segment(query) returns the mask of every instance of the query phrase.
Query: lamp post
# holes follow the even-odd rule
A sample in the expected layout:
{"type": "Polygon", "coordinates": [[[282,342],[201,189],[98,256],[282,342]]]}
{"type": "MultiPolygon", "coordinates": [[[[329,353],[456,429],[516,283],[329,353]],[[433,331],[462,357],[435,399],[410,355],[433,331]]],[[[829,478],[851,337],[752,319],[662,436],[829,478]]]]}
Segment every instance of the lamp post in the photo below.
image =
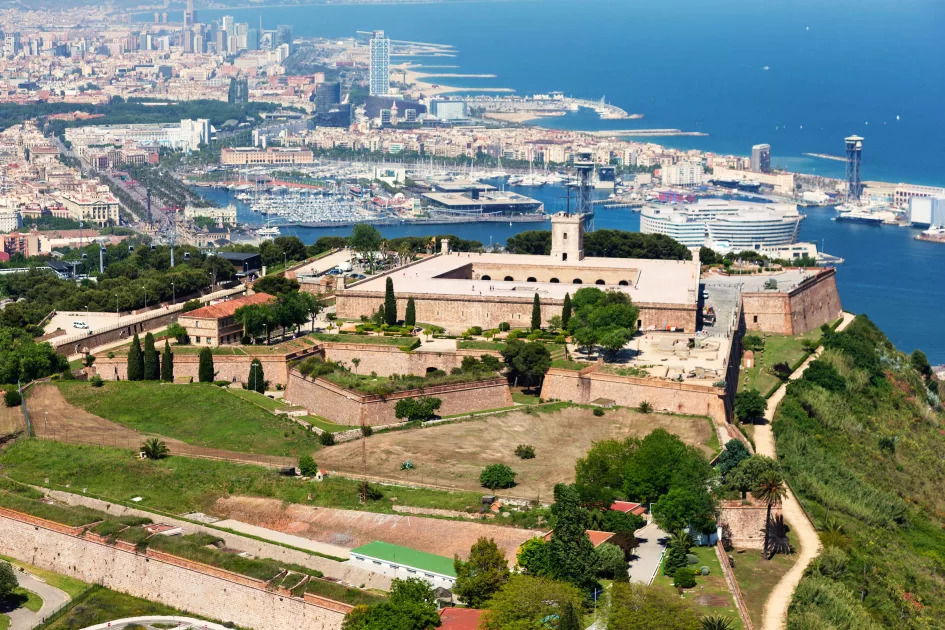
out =
{"type": "Polygon", "coordinates": [[[175,283],[171,281],[172,291],[172,304],[176,305],[176,294],[175,283]]]}
{"type": "Polygon", "coordinates": [[[119,297],[117,293],[114,295],[116,299],[116,316],[118,317],[118,321],[120,322],[119,303],[119,297]]]}
{"type": "Polygon", "coordinates": [[[146,286],[142,286],[142,289],[144,293],[144,308],[147,309],[147,290],[146,286]]]}

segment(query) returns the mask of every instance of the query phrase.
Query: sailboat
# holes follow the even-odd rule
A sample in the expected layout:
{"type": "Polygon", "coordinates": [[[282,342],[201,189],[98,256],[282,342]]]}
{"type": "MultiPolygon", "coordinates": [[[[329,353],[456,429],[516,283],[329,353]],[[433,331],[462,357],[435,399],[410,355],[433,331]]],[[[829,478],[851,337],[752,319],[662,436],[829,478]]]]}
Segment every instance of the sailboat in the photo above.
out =
{"type": "Polygon", "coordinates": [[[267,219],[266,226],[257,230],[257,234],[261,236],[279,236],[281,232],[278,226],[272,226],[270,223],[270,215],[267,214],[267,219]]]}

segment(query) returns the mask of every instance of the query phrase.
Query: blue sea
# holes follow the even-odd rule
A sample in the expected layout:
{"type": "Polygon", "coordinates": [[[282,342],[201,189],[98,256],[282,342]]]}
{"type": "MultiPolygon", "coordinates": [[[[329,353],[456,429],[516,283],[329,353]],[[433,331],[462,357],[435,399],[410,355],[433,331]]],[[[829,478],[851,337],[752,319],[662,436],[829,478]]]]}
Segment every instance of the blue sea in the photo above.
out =
{"type": "MultiPolygon", "coordinates": [[[[705,137],[657,138],[664,145],[746,155],[753,143],[771,143],[775,166],[830,176],[842,176],[842,163],[807,157],[803,153],[842,154],[844,137],[854,132],[865,137],[863,178],[945,186],[945,2],[938,0],[879,1],[875,0],[774,0],[766,3],[741,0],[646,2],[631,0],[511,0],[397,5],[333,5],[199,12],[202,20],[219,19],[224,13],[257,26],[261,14],[267,28],[290,23],[298,36],[347,37],[359,30],[385,29],[391,38],[456,45],[457,57],[415,60],[434,65],[457,65],[443,72],[495,73],[496,79],[442,79],[442,83],[467,87],[510,87],[522,94],[561,90],[573,96],[606,100],[645,117],[638,121],[600,121],[590,110],[542,123],[575,129],[676,128],[707,133],[705,137]]],[[[923,349],[934,363],[945,363],[945,245],[915,241],[916,229],[836,223],[831,210],[811,209],[802,224],[801,238],[847,260],[837,271],[844,308],[871,316],[901,350],[923,349]]],[[[380,229],[388,237],[449,232],[489,244],[504,242],[511,234],[543,225],[489,223],[442,226],[395,226],[380,229]]],[[[599,210],[594,227],[639,230],[639,215],[626,210],[599,210]]],[[[544,201],[548,210],[563,206],[560,189],[517,189],[544,201]]],[[[350,228],[285,230],[311,243],[322,235],[350,233],[350,228]]]]}

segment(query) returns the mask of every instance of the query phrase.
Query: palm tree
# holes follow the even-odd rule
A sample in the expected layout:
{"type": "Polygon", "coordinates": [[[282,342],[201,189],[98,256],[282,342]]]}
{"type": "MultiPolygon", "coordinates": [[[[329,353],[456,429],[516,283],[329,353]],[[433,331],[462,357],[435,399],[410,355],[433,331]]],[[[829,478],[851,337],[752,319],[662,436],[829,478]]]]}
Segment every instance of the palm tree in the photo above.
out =
{"type": "Polygon", "coordinates": [[[157,438],[148,438],[142,445],[140,449],[146,458],[156,460],[166,458],[169,454],[169,450],[166,443],[157,438]]]}
{"type": "Polygon", "coordinates": [[[767,470],[760,476],[753,491],[754,497],[765,503],[767,508],[766,513],[763,554],[769,561],[774,554],[771,544],[772,510],[773,506],[780,506],[787,492],[787,488],[783,478],[779,472],[774,470],[767,470]]]}
{"type": "Polygon", "coordinates": [[[733,622],[730,618],[722,616],[706,616],[701,619],[701,630],[734,630],[735,627],[733,622]]]}

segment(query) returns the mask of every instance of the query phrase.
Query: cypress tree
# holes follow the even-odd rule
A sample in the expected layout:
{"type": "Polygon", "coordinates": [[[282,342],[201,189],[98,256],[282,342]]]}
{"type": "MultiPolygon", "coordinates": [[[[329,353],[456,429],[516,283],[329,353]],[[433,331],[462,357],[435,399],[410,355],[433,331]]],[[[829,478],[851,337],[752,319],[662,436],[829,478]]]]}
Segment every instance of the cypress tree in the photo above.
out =
{"type": "Polygon", "coordinates": [[[596,559],[593,546],[586,532],[589,522],[587,511],[581,506],[579,494],[573,485],[557,484],[554,489],[555,502],[551,508],[552,518],[555,525],[548,549],[552,570],[552,578],[568,582],[588,592],[597,585],[596,576],[596,559]]]}
{"type": "Polygon", "coordinates": [[[148,332],[145,337],[143,355],[143,380],[159,380],[160,375],[159,358],[155,346],[153,333],[148,332]]]}
{"type": "Polygon", "coordinates": [[[540,299],[537,291],[534,295],[532,312],[531,317],[531,330],[537,330],[541,329],[541,324],[542,320],[540,299]]]}
{"type": "Polygon", "coordinates": [[[386,280],[386,285],[384,307],[384,311],[385,323],[389,325],[396,325],[397,321],[397,308],[392,279],[389,276],[386,280]]]}
{"type": "Polygon", "coordinates": [[[558,626],[558,630],[581,630],[582,626],[576,610],[572,602],[568,602],[563,615],[558,626]]]}
{"type": "Polygon", "coordinates": [[[255,358],[251,362],[247,384],[249,389],[261,393],[265,393],[266,386],[264,375],[264,371],[261,362],[255,358]]]}
{"type": "Polygon", "coordinates": [[[413,297],[409,297],[407,303],[405,311],[404,325],[412,327],[416,325],[416,311],[414,299],[413,297]]]}
{"type": "Polygon", "coordinates": [[[167,382],[172,382],[174,377],[173,374],[173,355],[170,349],[169,343],[166,339],[163,351],[163,355],[161,359],[161,380],[167,382]]]}
{"type": "Polygon", "coordinates": [[[144,368],[143,357],[141,349],[140,340],[136,332],[133,338],[127,360],[127,379],[130,381],[140,381],[143,377],[144,368]]]}
{"type": "Polygon", "coordinates": [[[563,303],[561,319],[562,323],[562,328],[566,329],[571,318],[573,313],[573,310],[571,300],[569,293],[566,293],[563,303]]]}
{"type": "Polygon", "coordinates": [[[213,357],[210,348],[205,347],[200,350],[199,358],[198,377],[199,382],[206,383],[214,382],[214,372],[213,357]]]}

